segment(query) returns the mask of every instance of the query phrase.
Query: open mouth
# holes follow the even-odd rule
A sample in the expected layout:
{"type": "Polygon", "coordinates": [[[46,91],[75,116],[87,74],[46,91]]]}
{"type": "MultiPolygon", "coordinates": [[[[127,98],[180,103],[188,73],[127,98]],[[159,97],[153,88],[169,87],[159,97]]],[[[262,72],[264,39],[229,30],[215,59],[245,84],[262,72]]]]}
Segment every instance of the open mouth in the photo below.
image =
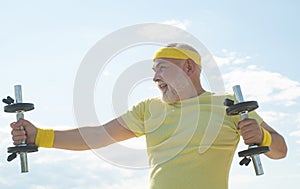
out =
{"type": "Polygon", "coordinates": [[[159,89],[163,92],[165,92],[168,86],[167,84],[163,82],[160,82],[157,84],[159,89]]]}

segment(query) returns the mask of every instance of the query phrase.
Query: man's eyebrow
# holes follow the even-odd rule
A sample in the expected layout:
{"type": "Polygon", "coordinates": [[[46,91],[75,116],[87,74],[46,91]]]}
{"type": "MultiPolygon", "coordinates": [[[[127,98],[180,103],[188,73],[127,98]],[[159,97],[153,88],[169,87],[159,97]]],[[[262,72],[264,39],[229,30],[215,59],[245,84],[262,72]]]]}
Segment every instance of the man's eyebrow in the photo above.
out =
{"type": "Polygon", "coordinates": [[[158,66],[159,68],[159,65],[163,62],[161,61],[155,61],[152,67],[152,68],[155,72],[155,68],[156,70],[158,66]]]}
{"type": "Polygon", "coordinates": [[[152,68],[154,70],[158,67],[162,65],[160,64],[164,64],[168,62],[167,61],[161,60],[156,60],[153,65],[152,68]]]}

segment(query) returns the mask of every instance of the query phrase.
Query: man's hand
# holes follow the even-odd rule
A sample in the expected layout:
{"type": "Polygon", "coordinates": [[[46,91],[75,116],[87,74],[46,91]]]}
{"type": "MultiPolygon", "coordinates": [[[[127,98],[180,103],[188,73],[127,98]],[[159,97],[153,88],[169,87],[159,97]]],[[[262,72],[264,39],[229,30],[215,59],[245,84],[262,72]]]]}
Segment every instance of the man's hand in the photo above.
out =
{"type": "Polygon", "coordinates": [[[18,145],[22,143],[24,140],[26,143],[27,144],[34,144],[36,136],[37,130],[37,129],[33,124],[26,120],[22,119],[21,118],[18,122],[14,122],[10,124],[10,125],[12,129],[11,133],[14,144],[14,145],[18,145]],[[22,125],[25,130],[20,130],[21,127],[22,125]]]}
{"type": "Polygon", "coordinates": [[[237,129],[240,130],[240,133],[242,136],[245,144],[249,145],[254,144],[259,144],[262,142],[263,138],[263,133],[261,128],[255,119],[246,119],[244,120],[239,122],[237,129]]]}

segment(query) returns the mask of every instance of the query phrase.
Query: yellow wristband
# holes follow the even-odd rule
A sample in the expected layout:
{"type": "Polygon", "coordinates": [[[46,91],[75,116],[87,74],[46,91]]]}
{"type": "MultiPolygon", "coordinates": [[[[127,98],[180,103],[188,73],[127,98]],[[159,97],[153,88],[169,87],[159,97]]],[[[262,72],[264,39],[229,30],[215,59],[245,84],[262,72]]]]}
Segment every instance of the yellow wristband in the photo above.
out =
{"type": "Polygon", "coordinates": [[[42,129],[38,128],[36,137],[35,141],[35,145],[37,145],[39,147],[52,148],[54,139],[54,130],[52,129],[42,129]]]}
{"type": "Polygon", "coordinates": [[[270,146],[272,142],[272,138],[271,135],[267,130],[262,127],[261,126],[263,134],[263,139],[260,145],[261,146],[270,146]]]}

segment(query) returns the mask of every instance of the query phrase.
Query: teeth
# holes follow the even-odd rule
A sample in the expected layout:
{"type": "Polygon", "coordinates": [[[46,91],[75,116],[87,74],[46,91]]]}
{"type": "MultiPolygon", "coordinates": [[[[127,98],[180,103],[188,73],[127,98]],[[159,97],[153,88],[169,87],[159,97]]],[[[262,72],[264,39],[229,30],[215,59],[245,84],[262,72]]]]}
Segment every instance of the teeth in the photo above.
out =
{"type": "Polygon", "coordinates": [[[165,83],[160,83],[158,84],[159,88],[163,88],[167,86],[167,84],[165,83]]]}

